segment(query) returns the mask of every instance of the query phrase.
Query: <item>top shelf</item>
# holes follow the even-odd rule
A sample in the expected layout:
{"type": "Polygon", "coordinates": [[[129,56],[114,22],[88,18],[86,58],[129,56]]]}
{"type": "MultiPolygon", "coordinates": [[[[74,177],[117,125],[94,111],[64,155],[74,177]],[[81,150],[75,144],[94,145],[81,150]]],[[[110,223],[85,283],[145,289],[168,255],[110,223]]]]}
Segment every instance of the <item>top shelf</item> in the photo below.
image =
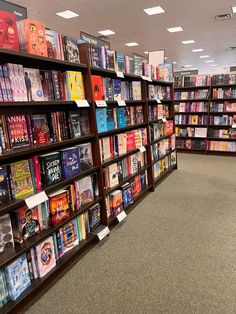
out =
{"type": "Polygon", "coordinates": [[[55,65],[57,69],[58,70],[79,70],[84,71],[82,70],[87,69],[87,65],[85,64],[75,63],[63,60],[61,60],[30,54],[24,52],[4,49],[0,49],[0,54],[1,64],[8,63],[18,63],[16,64],[22,63],[24,66],[35,67],[42,69],[44,68],[47,69],[55,69],[55,65]]]}

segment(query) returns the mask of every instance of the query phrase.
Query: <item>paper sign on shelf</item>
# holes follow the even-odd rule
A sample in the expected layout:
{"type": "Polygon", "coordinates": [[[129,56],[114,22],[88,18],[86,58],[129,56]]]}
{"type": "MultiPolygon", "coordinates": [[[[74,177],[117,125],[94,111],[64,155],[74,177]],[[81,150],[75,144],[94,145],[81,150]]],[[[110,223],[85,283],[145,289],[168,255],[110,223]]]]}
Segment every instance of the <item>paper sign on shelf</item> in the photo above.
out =
{"type": "Polygon", "coordinates": [[[122,71],[116,71],[116,73],[117,77],[122,78],[124,78],[124,75],[122,71]]]}
{"type": "Polygon", "coordinates": [[[167,121],[165,117],[162,117],[162,121],[165,122],[167,121]]]}
{"type": "Polygon", "coordinates": [[[105,100],[96,100],[95,102],[97,107],[107,107],[107,104],[105,100]]]}
{"type": "Polygon", "coordinates": [[[46,194],[44,190],[43,192],[41,192],[26,199],[25,198],[25,202],[28,208],[30,209],[48,200],[48,196],[46,194]]]}
{"type": "Polygon", "coordinates": [[[117,100],[118,106],[126,106],[126,104],[125,100],[117,100]]]}
{"type": "Polygon", "coordinates": [[[161,104],[161,100],[160,99],[156,99],[157,103],[161,104]]]}
{"type": "Polygon", "coordinates": [[[142,75],[141,77],[143,80],[147,80],[147,77],[142,75]]]}
{"type": "Polygon", "coordinates": [[[143,146],[139,148],[140,152],[142,153],[146,151],[146,148],[143,146]]]}
{"type": "Polygon", "coordinates": [[[236,128],[236,124],[234,124],[233,123],[232,128],[236,128]]]}
{"type": "Polygon", "coordinates": [[[152,81],[151,77],[147,77],[147,79],[146,80],[150,82],[152,82],[152,81]]]}
{"type": "Polygon", "coordinates": [[[110,230],[107,226],[103,228],[97,235],[100,241],[106,237],[110,232],[110,230]]]}
{"type": "Polygon", "coordinates": [[[123,211],[116,216],[116,217],[119,222],[120,222],[126,218],[127,216],[126,212],[124,211],[123,211]]]}
{"type": "Polygon", "coordinates": [[[75,102],[77,106],[77,107],[81,108],[85,107],[89,107],[90,106],[87,100],[75,100],[75,102]]]}

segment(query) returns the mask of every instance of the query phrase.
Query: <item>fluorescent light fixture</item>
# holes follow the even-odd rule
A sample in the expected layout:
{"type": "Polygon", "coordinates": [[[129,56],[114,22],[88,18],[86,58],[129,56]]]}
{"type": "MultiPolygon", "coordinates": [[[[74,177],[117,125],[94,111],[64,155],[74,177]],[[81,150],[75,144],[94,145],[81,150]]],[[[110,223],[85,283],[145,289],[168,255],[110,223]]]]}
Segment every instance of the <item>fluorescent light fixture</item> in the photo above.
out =
{"type": "Polygon", "coordinates": [[[235,13],[236,13],[236,6],[232,7],[232,12],[235,13]]]}
{"type": "Polygon", "coordinates": [[[115,34],[115,32],[111,30],[101,30],[103,31],[98,31],[99,34],[106,36],[115,34]]]}
{"type": "Polygon", "coordinates": [[[214,60],[206,60],[208,61],[204,61],[207,63],[214,63],[214,60]]]}
{"type": "Polygon", "coordinates": [[[79,16],[80,15],[72,11],[68,10],[67,10],[65,11],[64,11],[56,13],[56,15],[57,15],[66,19],[68,19],[79,16]]]}
{"type": "Polygon", "coordinates": [[[211,56],[207,55],[204,55],[200,56],[200,58],[209,58],[211,56]]]}
{"type": "Polygon", "coordinates": [[[192,52],[202,52],[204,50],[202,49],[193,49],[192,52]]]}
{"type": "Polygon", "coordinates": [[[186,40],[181,42],[184,44],[191,44],[196,42],[193,40],[186,40]]]}
{"type": "Polygon", "coordinates": [[[163,58],[166,60],[168,60],[168,58],[166,57],[163,58]]]}
{"type": "Polygon", "coordinates": [[[192,65],[184,65],[185,68],[190,67],[192,67],[192,65]]]}
{"type": "Polygon", "coordinates": [[[130,47],[139,45],[139,44],[135,42],[132,42],[124,44],[128,46],[130,47]]]}
{"type": "Polygon", "coordinates": [[[144,12],[149,15],[153,15],[163,13],[165,13],[165,10],[160,6],[156,6],[158,7],[146,8],[148,9],[143,9],[144,12]]]}
{"type": "Polygon", "coordinates": [[[212,64],[209,66],[215,67],[219,65],[216,64],[212,64]]]}
{"type": "Polygon", "coordinates": [[[167,31],[171,33],[179,32],[183,31],[183,28],[179,26],[177,27],[167,28],[167,31]]]}
{"type": "Polygon", "coordinates": [[[147,51],[145,51],[144,54],[149,54],[149,52],[147,51]]]}
{"type": "Polygon", "coordinates": [[[173,64],[177,64],[178,63],[174,61],[173,64]]]}

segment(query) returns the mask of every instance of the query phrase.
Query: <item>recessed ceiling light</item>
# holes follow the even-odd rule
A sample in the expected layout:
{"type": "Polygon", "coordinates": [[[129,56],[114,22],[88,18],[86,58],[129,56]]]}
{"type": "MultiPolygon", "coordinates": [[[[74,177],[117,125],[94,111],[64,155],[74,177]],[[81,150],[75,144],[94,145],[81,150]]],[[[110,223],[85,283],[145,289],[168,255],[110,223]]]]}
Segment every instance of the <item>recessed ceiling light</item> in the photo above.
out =
{"type": "Polygon", "coordinates": [[[64,11],[56,13],[56,15],[57,15],[66,19],[68,19],[79,16],[80,15],[72,11],[68,10],[67,10],[65,11],[64,11]]]}
{"type": "Polygon", "coordinates": [[[168,60],[168,58],[166,57],[163,58],[166,60],[168,60]]]}
{"type": "Polygon", "coordinates": [[[236,13],[236,6],[232,7],[232,12],[235,13],[236,13]]]}
{"type": "Polygon", "coordinates": [[[151,15],[163,13],[165,13],[165,10],[160,6],[156,6],[158,7],[155,7],[144,9],[143,10],[146,14],[151,15]]]}
{"type": "Polygon", "coordinates": [[[177,64],[178,63],[174,61],[173,64],[177,64]]]}
{"type": "Polygon", "coordinates": [[[179,26],[177,27],[167,28],[167,31],[171,32],[169,33],[179,32],[183,31],[183,28],[179,26]]]}
{"type": "Polygon", "coordinates": [[[111,30],[101,30],[103,31],[98,31],[98,33],[100,33],[102,35],[106,36],[115,34],[115,32],[111,30]]]}
{"type": "Polygon", "coordinates": [[[124,44],[128,46],[130,47],[139,45],[139,44],[135,42],[132,42],[124,44]]]}
{"type": "Polygon", "coordinates": [[[145,51],[144,54],[149,54],[149,52],[147,51],[145,51]]]}
{"type": "Polygon", "coordinates": [[[202,52],[204,50],[202,49],[193,49],[192,52],[202,52]]]}
{"type": "Polygon", "coordinates": [[[206,60],[208,61],[204,61],[207,63],[214,63],[214,60],[206,60]]]}
{"type": "Polygon", "coordinates": [[[184,65],[183,67],[187,68],[188,67],[192,67],[192,65],[184,65]]]}
{"type": "Polygon", "coordinates": [[[207,55],[204,55],[200,56],[200,58],[209,58],[211,56],[207,55]]]}
{"type": "Polygon", "coordinates": [[[212,64],[209,66],[215,67],[219,65],[216,64],[212,64]]]}
{"type": "Polygon", "coordinates": [[[182,41],[183,44],[191,44],[196,42],[193,40],[185,40],[187,41],[182,41]]]}

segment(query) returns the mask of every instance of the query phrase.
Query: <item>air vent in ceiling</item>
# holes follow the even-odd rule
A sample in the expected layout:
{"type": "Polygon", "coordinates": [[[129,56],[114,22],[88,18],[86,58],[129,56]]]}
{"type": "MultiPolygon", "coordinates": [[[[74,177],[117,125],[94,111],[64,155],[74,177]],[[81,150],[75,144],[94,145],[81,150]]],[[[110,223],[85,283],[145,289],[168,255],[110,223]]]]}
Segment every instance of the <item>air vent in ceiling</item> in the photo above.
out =
{"type": "Polygon", "coordinates": [[[228,20],[232,18],[232,14],[230,13],[226,13],[228,14],[224,14],[216,15],[215,18],[217,21],[223,21],[228,20]]]}
{"type": "Polygon", "coordinates": [[[236,50],[236,46],[232,46],[232,47],[227,48],[230,50],[236,50]]]}

